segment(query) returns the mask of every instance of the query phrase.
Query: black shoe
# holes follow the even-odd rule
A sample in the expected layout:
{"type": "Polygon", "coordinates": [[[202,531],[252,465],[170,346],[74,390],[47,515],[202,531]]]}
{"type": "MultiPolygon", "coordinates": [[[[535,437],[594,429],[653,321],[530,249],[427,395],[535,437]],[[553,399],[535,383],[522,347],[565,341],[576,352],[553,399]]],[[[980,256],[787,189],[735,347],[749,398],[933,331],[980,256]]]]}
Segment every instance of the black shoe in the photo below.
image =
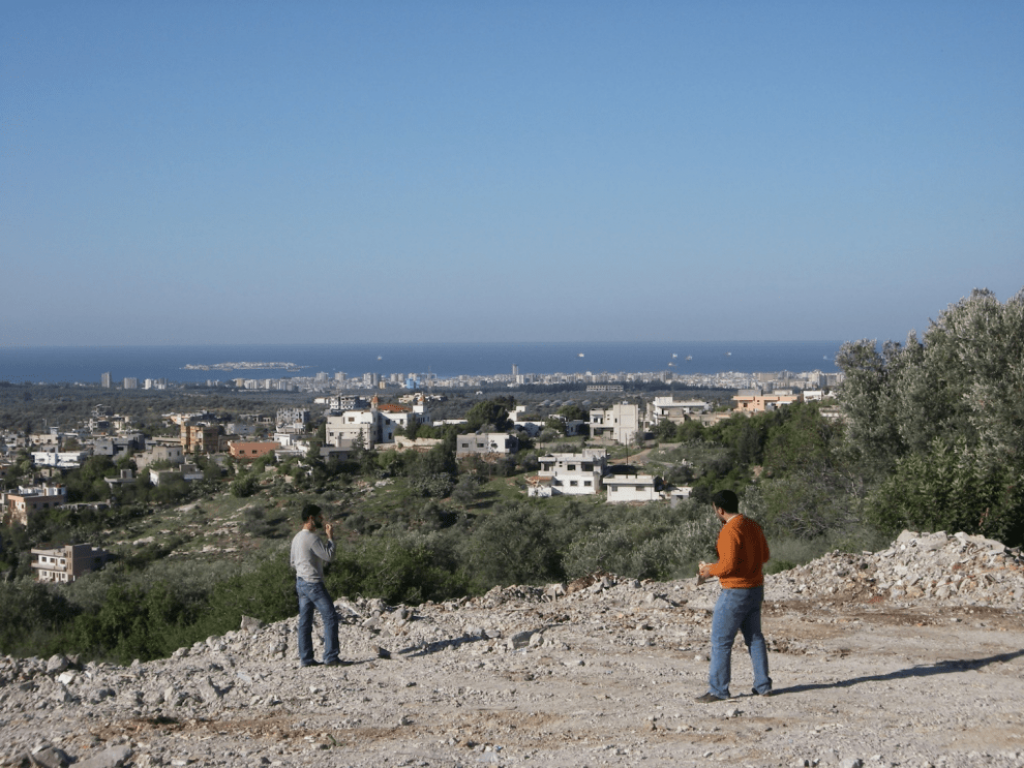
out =
{"type": "Polygon", "coordinates": [[[314,660],[314,661],[307,663],[303,663],[300,665],[304,668],[308,667],[321,666],[321,662],[314,660]]]}
{"type": "Polygon", "coordinates": [[[720,698],[709,692],[693,699],[697,703],[708,703],[724,701],[727,699],[720,698]]]}
{"type": "Polygon", "coordinates": [[[759,693],[756,689],[752,689],[752,695],[756,696],[767,697],[771,697],[772,693],[771,689],[763,693],[759,693]]]}
{"type": "Polygon", "coordinates": [[[335,666],[348,666],[352,662],[343,661],[338,659],[331,661],[327,662],[323,662],[322,666],[334,667],[335,666]]]}

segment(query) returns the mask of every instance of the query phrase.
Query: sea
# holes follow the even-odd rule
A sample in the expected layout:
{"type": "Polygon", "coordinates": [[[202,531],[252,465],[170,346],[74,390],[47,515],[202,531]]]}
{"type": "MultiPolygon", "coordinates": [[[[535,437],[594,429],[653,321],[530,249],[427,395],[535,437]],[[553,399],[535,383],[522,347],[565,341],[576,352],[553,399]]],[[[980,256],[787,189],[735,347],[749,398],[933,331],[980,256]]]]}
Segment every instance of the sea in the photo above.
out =
{"type": "Polygon", "coordinates": [[[368,343],[145,346],[0,346],[0,380],[12,383],[73,383],[98,384],[106,372],[116,384],[126,377],[196,384],[240,378],[283,378],[343,372],[350,378],[366,373],[415,375],[434,374],[439,378],[512,374],[514,365],[521,374],[654,372],[667,371],[682,375],[695,374],[823,371],[836,372],[835,358],[843,341],[681,341],[677,342],[368,343]]]}

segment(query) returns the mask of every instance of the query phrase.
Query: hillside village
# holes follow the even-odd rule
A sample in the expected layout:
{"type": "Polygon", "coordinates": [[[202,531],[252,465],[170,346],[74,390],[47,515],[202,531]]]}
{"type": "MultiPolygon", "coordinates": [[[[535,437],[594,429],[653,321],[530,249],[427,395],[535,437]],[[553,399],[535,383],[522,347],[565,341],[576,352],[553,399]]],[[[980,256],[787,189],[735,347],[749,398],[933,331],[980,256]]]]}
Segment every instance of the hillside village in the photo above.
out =
{"type": "Polygon", "coordinates": [[[178,407],[143,423],[102,403],[81,426],[4,432],[5,581],[0,584],[0,728],[6,764],[112,768],[119,765],[552,765],[738,765],[951,768],[1024,764],[1020,697],[1023,583],[1018,372],[1024,305],[978,293],[938,317],[925,344],[850,343],[836,359],[846,376],[835,405],[820,387],[765,387],[702,400],[699,392],[626,392],[613,383],[588,384],[586,399],[518,403],[505,394],[476,391],[453,410],[437,391],[327,392],[261,412],[178,407]],[[707,673],[709,623],[717,587],[689,577],[698,559],[713,555],[718,526],[703,507],[712,489],[732,486],[771,540],[764,619],[774,682],[771,696],[749,696],[749,671],[737,663],[733,698],[697,706],[707,673]],[[325,579],[343,622],[345,667],[308,674],[295,661],[295,597],[285,552],[298,509],[310,501],[327,506],[344,535],[325,579]],[[962,345],[961,320],[985,330],[962,345]]]}
{"type": "MultiPolygon", "coordinates": [[[[427,451],[443,442],[440,438],[414,436],[421,427],[463,429],[467,419],[432,419],[430,405],[445,400],[444,395],[423,392],[397,393],[391,398],[357,393],[315,394],[324,377],[312,377],[310,406],[281,408],[274,414],[226,422],[213,412],[166,413],[164,435],[148,435],[135,428],[130,417],[113,412],[109,405],[95,405],[87,422],[72,427],[50,426],[46,432],[28,434],[6,431],[0,434],[0,505],[4,524],[27,526],[32,515],[71,504],[62,478],[92,457],[107,457],[120,469],[103,479],[111,491],[109,499],[89,503],[96,507],[116,503],[114,488],[143,480],[155,486],[190,484],[270,458],[303,460],[314,450],[323,461],[348,462],[357,451],[427,451]],[[22,465],[16,482],[7,481],[16,474],[18,458],[22,465]]],[[[823,381],[818,373],[780,379],[761,377],[769,388],[739,389],[726,409],[702,400],[658,396],[613,402],[606,407],[572,408],[571,418],[551,409],[545,417],[523,404],[504,412],[506,429],[462,432],[455,439],[456,460],[512,461],[522,445],[542,438],[583,438],[578,451],[538,452],[536,472],[525,477],[524,493],[530,497],[602,495],[609,503],[634,503],[687,498],[691,489],[686,485],[674,485],[628,461],[609,457],[609,447],[628,446],[636,453],[657,431],[690,421],[708,426],[737,414],[754,415],[799,402],[821,401],[825,390],[778,385],[823,381]]],[[[33,550],[33,569],[40,581],[71,581],[109,561],[111,553],[80,543],[33,550]]],[[[381,392],[381,382],[368,376],[364,384],[381,392]]],[[[146,386],[160,390],[166,383],[146,381],[146,386]]],[[[108,375],[103,375],[102,388],[113,386],[108,375]]],[[[122,388],[136,388],[136,381],[124,380],[122,388]]],[[[602,390],[614,386],[605,382],[591,385],[602,390]]],[[[419,383],[410,376],[401,386],[419,383]]],[[[248,379],[234,383],[247,388],[248,379]]]]}

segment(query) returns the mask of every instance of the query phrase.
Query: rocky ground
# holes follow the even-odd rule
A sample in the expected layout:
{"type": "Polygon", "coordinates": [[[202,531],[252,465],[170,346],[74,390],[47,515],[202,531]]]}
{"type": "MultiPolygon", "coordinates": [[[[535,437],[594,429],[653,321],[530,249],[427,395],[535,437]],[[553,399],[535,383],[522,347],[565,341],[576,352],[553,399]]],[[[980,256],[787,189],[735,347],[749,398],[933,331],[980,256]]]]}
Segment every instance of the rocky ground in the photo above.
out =
{"type": "Polygon", "coordinates": [[[294,619],[265,627],[249,621],[239,630],[178,651],[171,659],[122,667],[95,663],[79,667],[66,658],[31,659],[0,658],[0,765],[140,766],[697,766],[1023,766],[1024,762],[1024,564],[1020,554],[978,537],[905,534],[885,553],[833,554],[766,580],[765,628],[775,689],[771,697],[751,696],[751,670],[740,639],[734,652],[732,700],[700,705],[692,699],[705,691],[711,610],[717,590],[716,584],[635,582],[602,575],[565,586],[499,588],[478,599],[412,608],[338,599],[343,655],[350,666],[300,669],[297,662],[294,619]]]}

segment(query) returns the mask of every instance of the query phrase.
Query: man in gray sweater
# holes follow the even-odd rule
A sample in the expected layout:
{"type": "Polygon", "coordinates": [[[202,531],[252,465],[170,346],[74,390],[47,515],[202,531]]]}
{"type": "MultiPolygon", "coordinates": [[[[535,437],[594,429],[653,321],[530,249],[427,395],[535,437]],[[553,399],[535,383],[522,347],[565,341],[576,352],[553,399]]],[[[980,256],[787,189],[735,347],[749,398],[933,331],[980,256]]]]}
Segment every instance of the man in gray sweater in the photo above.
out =
{"type": "Polygon", "coordinates": [[[298,644],[301,667],[321,665],[314,659],[312,639],[313,611],[318,610],[324,623],[324,655],[322,665],[335,666],[342,664],[338,657],[339,653],[338,624],[333,602],[327,591],[323,581],[323,566],[332,560],[336,550],[331,523],[324,526],[320,508],[312,504],[306,504],[300,514],[304,525],[291,542],[290,563],[296,574],[296,588],[299,604],[298,644]],[[316,532],[320,527],[324,527],[327,541],[323,542],[316,532]]]}

